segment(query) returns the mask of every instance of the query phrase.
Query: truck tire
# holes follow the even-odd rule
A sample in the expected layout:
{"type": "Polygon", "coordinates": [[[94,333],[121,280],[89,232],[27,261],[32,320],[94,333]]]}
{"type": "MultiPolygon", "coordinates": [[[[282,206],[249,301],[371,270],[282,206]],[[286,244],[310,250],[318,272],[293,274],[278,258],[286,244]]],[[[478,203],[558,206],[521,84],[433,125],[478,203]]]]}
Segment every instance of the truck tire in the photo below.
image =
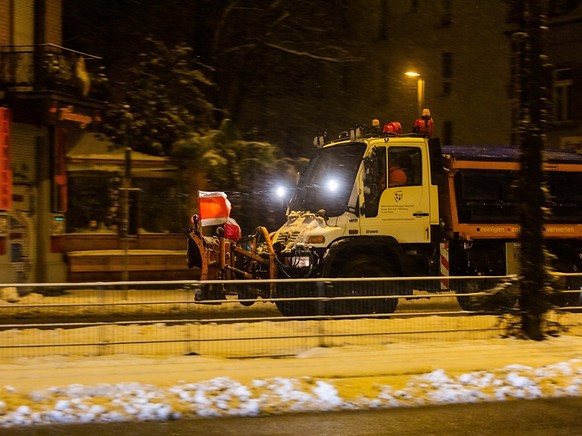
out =
{"type": "Polygon", "coordinates": [[[518,291],[515,286],[508,286],[498,290],[497,292],[490,292],[497,287],[498,283],[497,279],[491,279],[481,278],[483,279],[468,280],[463,284],[463,289],[454,289],[457,294],[464,294],[482,292],[486,292],[481,296],[457,296],[457,301],[460,307],[465,311],[482,311],[505,312],[512,310],[518,299],[518,291]]]}
{"type": "MultiPolygon", "coordinates": [[[[296,316],[311,316],[318,315],[320,311],[320,306],[318,301],[308,301],[304,300],[292,301],[281,301],[275,300],[275,304],[282,315],[291,317],[296,316]]],[[[275,296],[278,298],[290,298],[313,297],[317,296],[317,288],[315,283],[277,283],[275,296]]]]}
{"type": "Polygon", "coordinates": [[[204,304],[220,305],[222,300],[226,300],[226,295],[224,286],[220,284],[203,284],[200,288],[196,290],[195,295],[195,301],[199,303],[204,304]]]}
{"type": "MultiPolygon", "coordinates": [[[[478,297],[464,296],[457,296],[457,301],[462,310],[467,311],[476,311],[481,310],[483,306],[478,297]]],[[[457,293],[463,294],[480,292],[484,290],[479,281],[474,281],[470,280],[463,288],[465,289],[455,289],[456,294],[457,293]]]]}
{"type": "Polygon", "coordinates": [[[258,297],[258,291],[255,289],[250,288],[246,287],[241,288],[237,293],[238,299],[240,304],[246,307],[248,307],[252,306],[255,302],[256,301],[243,301],[246,300],[256,300],[258,297]]]}
{"type": "MultiPolygon", "coordinates": [[[[392,277],[397,275],[392,266],[386,263],[386,259],[373,256],[359,256],[347,261],[340,270],[335,272],[334,277],[353,278],[392,277]]],[[[328,314],[341,315],[383,313],[391,313],[395,311],[399,300],[395,298],[379,298],[377,299],[345,300],[331,301],[327,303],[328,314]]],[[[328,296],[333,297],[368,296],[376,296],[397,295],[403,293],[398,286],[388,281],[372,281],[368,282],[335,282],[328,296]]]]}

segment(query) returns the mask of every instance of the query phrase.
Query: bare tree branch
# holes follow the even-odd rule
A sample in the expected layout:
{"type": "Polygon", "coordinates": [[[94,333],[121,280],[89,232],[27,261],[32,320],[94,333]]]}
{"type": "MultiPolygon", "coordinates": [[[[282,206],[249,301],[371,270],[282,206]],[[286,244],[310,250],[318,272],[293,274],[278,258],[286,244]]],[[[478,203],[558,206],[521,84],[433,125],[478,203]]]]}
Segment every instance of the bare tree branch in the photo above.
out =
{"type": "Polygon", "coordinates": [[[265,46],[296,56],[305,57],[316,60],[321,61],[336,63],[355,62],[361,61],[361,59],[352,57],[348,58],[340,58],[324,56],[319,55],[307,51],[303,51],[295,50],[291,48],[271,43],[266,43],[265,46]]]}

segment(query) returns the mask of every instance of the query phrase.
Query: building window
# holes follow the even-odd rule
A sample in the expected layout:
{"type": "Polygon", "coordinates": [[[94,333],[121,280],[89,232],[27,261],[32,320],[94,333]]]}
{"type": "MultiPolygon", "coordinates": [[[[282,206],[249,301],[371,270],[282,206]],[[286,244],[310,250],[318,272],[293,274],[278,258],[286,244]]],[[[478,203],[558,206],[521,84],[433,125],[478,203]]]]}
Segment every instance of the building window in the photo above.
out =
{"type": "Polygon", "coordinates": [[[556,16],[560,15],[565,14],[576,8],[579,4],[579,0],[549,0],[549,16],[556,16]]]}
{"type": "Polygon", "coordinates": [[[419,10],[419,0],[411,0],[410,5],[410,12],[413,13],[417,13],[419,10]]]}
{"type": "Polygon", "coordinates": [[[443,27],[447,27],[451,26],[452,22],[452,0],[443,0],[443,4],[441,18],[441,26],[443,27]]]}
{"type": "Polygon", "coordinates": [[[451,79],[453,76],[453,57],[452,53],[448,52],[444,52],[443,54],[442,52],[442,77],[445,79],[451,79]]]}
{"type": "Polygon", "coordinates": [[[444,80],[442,84],[443,86],[442,90],[444,96],[448,96],[451,95],[452,91],[452,83],[449,81],[444,80]]]}
{"type": "Polygon", "coordinates": [[[381,0],[380,4],[380,8],[379,17],[380,17],[378,33],[378,38],[380,41],[384,41],[388,39],[388,35],[387,34],[389,18],[388,15],[388,4],[387,0],[381,0]]]}
{"type": "Polygon", "coordinates": [[[572,119],[571,109],[572,77],[572,69],[560,69],[553,72],[553,118],[554,122],[568,121],[572,119]]]}
{"type": "Polygon", "coordinates": [[[389,104],[391,94],[389,76],[390,78],[390,66],[385,63],[381,63],[377,65],[377,72],[376,76],[378,77],[377,82],[377,88],[383,91],[375,94],[377,103],[382,104],[389,104]]]}
{"type": "Polygon", "coordinates": [[[443,123],[443,143],[446,145],[452,145],[454,144],[453,139],[453,122],[451,121],[446,121],[444,122],[443,123]]]}
{"type": "Polygon", "coordinates": [[[442,55],[442,62],[441,69],[442,81],[442,85],[443,95],[447,96],[451,94],[452,90],[453,66],[453,54],[449,52],[443,52],[442,55]]]}

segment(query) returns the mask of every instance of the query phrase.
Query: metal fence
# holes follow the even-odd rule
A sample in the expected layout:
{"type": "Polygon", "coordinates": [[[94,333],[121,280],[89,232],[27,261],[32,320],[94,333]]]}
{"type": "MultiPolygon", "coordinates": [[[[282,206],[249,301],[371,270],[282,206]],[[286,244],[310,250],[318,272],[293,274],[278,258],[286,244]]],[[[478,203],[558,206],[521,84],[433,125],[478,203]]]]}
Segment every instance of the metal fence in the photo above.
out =
{"type": "MultiPolygon", "coordinates": [[[[518,332],[519,318],[517,277],[513,276],[494,277],[456,277],[292,280],[208,282],[190,281],[146,282],[10,284],[0,285],[0,357],[9,359],[53,355],[89,356],[119,354],[158,355],[181,355],[185,354],[230,357],[288,356],[316,347],[359,346],[376,346],[399,342],[453,341],[511,336],[518,332]],[[225,299],[199,301],[201,292],[209,288],[227,290],[225,299]],[[272,298],[255,297],[257,287],[276,290],[272,298]],[[295,290],[301,290],[299,299],[288,298],[295,290]],[[307,288],[317,292],[304,292],[307,288]]],[[[560,274],[561,294],[557,307],[547,314],[548,328],[555,334],[582,335],[582,309],[580,299],[581,274],[560,274]]]]}

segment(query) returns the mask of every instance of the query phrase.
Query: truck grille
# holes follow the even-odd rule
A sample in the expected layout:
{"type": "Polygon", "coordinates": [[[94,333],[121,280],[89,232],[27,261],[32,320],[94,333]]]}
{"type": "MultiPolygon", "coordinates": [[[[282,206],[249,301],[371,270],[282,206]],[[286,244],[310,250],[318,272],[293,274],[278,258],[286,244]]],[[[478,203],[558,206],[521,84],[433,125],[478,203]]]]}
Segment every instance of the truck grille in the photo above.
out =
{"type": "Polygon", "coordinates": [[[292,232],[282,232],[278,234],[276,240],[273,242],[282,244],[287,247],[285,248],[289,248],[290,244],[291,246],[296,242],[297,238],[299,235],[299,231],[294,231],[292,232]]]}

